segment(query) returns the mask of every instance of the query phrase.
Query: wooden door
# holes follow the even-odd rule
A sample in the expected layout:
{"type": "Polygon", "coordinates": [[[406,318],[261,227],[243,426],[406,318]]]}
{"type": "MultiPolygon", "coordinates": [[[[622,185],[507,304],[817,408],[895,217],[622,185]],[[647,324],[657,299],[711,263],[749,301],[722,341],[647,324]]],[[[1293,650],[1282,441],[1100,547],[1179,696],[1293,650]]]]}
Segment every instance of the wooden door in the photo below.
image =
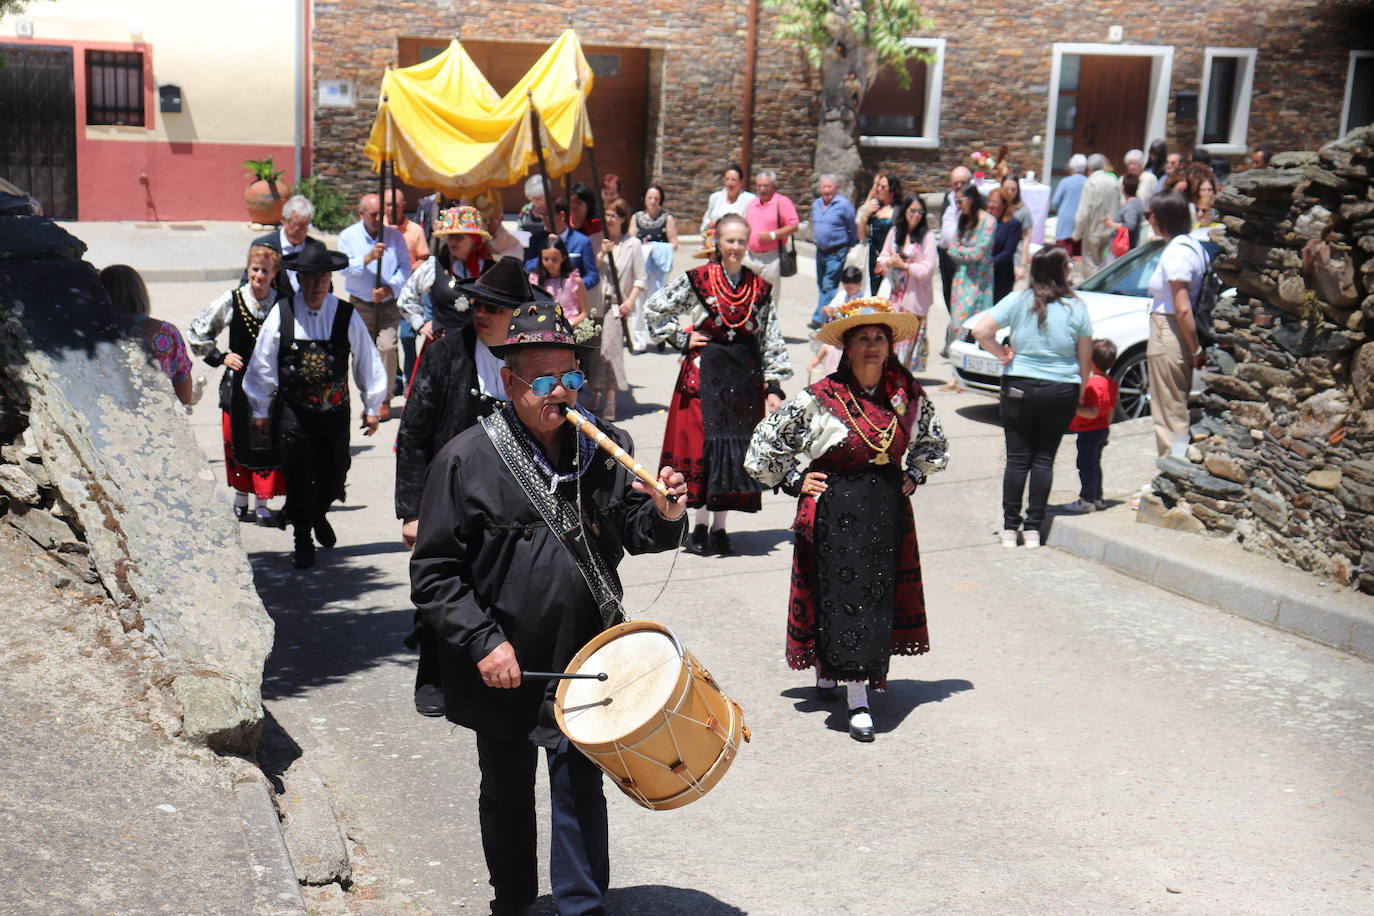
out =
{"type": "MultiPolygon", "coordinates": [[[[595,143],[595,153],[599,174],[615,173],[620,176],[632,211],[640,207],[647,178],[645,173],[647,149],[649,50],[641,48],[583,45],[583,51],[596,73],[587,106],[595,143]]],[[[549,47],[548,43],[464,41],[463,47],[495,90],[502,94],[510,90],[549,47]]],[[[399,39],[398,48],[399,66],[407,66],[430,56],[447,46],[447,40],[399,39]]],[[[508,213],[517,210],[526,203],[522,183],[503,191],[503,204],[508,213]]],[[[600,194],[593,182],[589,157],[584,156],[581,164],[569,178],[570,183],[584,181],[600,194]]],[[[562,197],[562,180],[555,181],[555,197],[562,197]]]]}
{"type": "Polygon", "coordinates": [[[1076,116],[1073,134],[1073,152],[1088,155],[1099,153],[1105,154],[1120,174],[1125,152],[1133,148],[1145,148],[1152,65],[1151,57],[1085,55],[1080,58],[1080,69],[1076,116]]]}
{"type": "Polygon", "coordinates": [[[0,45],[0,121],[5,137],[0,154],[0,176],[29,193],[42,204],[45,215],[57,219],[77,219],[75,87],[72,48],[23,45],[0,45]]]}

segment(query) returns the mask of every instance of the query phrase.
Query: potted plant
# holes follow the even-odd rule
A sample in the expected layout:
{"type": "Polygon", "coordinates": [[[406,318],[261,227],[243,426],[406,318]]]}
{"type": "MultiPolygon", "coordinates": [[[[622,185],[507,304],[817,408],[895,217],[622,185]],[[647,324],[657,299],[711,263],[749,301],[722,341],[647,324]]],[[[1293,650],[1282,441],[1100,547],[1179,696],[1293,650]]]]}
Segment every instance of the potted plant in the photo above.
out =
{"type": "Polygon", "coordinates": [[[273,160],[270,156],[264,159],[245,161],[244,166],[255,179],[246,189],[244,199],[251,220],[256,223],[272,225],[280,224],[282,210],[289,188],[279,180],[284,171],[275,168],[273,160]]]}

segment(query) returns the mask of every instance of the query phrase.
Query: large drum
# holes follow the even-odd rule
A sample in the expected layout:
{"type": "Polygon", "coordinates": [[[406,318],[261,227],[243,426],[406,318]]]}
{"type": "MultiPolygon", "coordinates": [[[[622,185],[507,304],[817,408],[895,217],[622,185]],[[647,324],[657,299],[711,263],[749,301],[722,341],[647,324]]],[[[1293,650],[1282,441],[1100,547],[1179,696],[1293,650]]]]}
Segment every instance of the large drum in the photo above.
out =
{"type": "Polygon", "coordinates": [[[570,661],[566,673],[607,673],[607,681],[583,679],[561,681],[556,693],[555,714],[560,729],[580,750],[607,773],[625,793],[645,808],[664,810],[681,807],[705,795],[725,775],[741,743],[751,737],[740,707],[725,695],[711,675],[666,627],[645,620],[613,626],[592,640],[570,661]]]}

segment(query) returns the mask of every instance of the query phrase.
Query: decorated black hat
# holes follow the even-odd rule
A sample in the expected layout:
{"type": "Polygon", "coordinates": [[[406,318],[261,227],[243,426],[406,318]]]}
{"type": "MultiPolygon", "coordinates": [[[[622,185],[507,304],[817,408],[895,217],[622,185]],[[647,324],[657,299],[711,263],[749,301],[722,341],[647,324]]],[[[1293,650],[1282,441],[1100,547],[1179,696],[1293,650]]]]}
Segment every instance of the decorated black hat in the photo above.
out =
{"type": "Polygon", "coordinates": [[[457,287],[460,294],[472,300],[511,309],[533,302],[551,302],[551,298],[545,291],[534,286],[529,282],[528,273],[518,259],[508,256],[500,259],[475,279],[465,279],[457,281],[457,287]]]}
{"type": "Polygon", "coordinates": [[[531,302],[520,305],[513,311],[505,344],[489,347],[492,353],[504,360],[514,350],[535,347],[554,347],[571,349],[579,358],[595,349],[592,345],[578,342],[560,304],[552,300],[531,302]]]}
{"type": "Polygon", "coordinates": [[[301,273],[330,273],[342,270],[348,266],[349,258],[342,253],[328,249],[322,244],[306,244],[301,250],[287,254],[280,259],[282,268],[301,273]]]}

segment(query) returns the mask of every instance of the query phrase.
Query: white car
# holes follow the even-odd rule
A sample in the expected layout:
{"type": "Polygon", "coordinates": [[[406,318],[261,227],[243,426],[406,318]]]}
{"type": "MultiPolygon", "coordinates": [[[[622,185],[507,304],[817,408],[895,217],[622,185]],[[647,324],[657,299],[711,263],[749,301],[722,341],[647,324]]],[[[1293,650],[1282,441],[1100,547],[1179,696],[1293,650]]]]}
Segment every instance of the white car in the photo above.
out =
{"type": "MultiPolygon", "coordinates": [[[[1129,252],[1077,286],[1076,292],[1088,306],[1095,337],[1111,339],[1117,348],[1117,359],[1109,374],[1121,387],[1115,420],[1132,419],[1149,414],[1148,376],[1145,362],[1151,300],[1147,287],[1164,246],[1160,240],[1154,240],[1129,252]]],[[[982,315],[976,314],[964,322],[949,350],[949,357],[956,377],[962,386],[990,395],[998,395],[1003,366],[973,340],[972,329],[982,315]]],[[[1194,373],[1194,390],[1201,390],[1200,373],[1194,373]]],[[[1004,328],[998,331],[998,341],[1005,341],[1008,331],[1004,328]]],[[[1210,245],[1205,236],[1199,240],[1210,245]]]]}

